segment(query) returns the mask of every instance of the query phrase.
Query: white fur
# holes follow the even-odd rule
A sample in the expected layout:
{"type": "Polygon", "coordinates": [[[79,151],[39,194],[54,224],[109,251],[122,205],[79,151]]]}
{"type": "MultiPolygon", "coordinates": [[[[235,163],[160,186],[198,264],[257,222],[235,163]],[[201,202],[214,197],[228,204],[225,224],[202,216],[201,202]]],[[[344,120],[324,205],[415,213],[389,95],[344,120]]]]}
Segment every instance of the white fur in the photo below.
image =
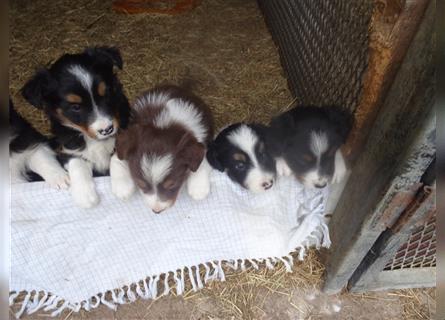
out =
{"type": "Polygon", "coordinates": [[[251,191],[257,193],[262,192],[266,189],[263,185],[264,183],[268,183],[268,184],[272,183],[274,178],[272,174],[263,171],[257,167],[253,167],[255,168],[250,169],[246,177],[245,182],[245,186],[251,191]]]}
{"type": "Polygon", "coordinates": [[[254,192],[261,192],[265,190],[263,184],[273,182],[274,177],[271,173],[263,171],[260,167],[257,160],[254,149],[258,141],[258,138],[255,133],[252,129],[245,125],[241,125],[241,126],[229,134],[227,138],[233,144],[239,148],[247,154],[252,162],[253,168],[250,169],[246,177],[245,183],[245,187],[250,190],[254,192]]]}
{"type": "Polygon", "coordinates": [[[92,92],[93,78],[91,74],[85,69],[82,66],[78,65],[73,65],[67,70],[78,79],[81,84],[90,94],[92,97],[92,92]]]}
{"type": "Polygon", "coordinates": [[[171,99],[166,102],[165,107],[154,120],[154,125],[159,128],[166,128],[170,126],[174,123],[179,123],[193,133],[194,137],[201,143],[205,142],[207,135],[207,129],[203,122],[202,115],[201,113],[191,102],[180,99],[171,99]]]}
{"type": "Polygon", "coordinates": [[[137,99],[133,105],[134,110],[139,110],[143,109],[147,107],[159,107],[167,103],[167,102],[170,98],[170,92],[166,92],[162,91],[164,92],[152,92],[148,94],[145,94],[137,98],[137,99]]]}
{"type": "Polygon", "coordinates": [[[136,189],[136,186],[132,178],[128,165],[127,161],[119,159],[116,153],[111,157],[110,166],[110,173],[111,185],[113,194],[117,196],[120,200],[126,200],[130,198],[133,194],[136,189]]]}
{"type": "Polygon", "coordinates": [[[104,135],[99,131],[104,130],[108,128],[113,125],[113,123],[112,118],[103,115],[99,112],[97,112],[96,117],[94,121],[89,127],[94,130],[97,139],[102,140],[112,136],[116,133],[117,129],[117,128],[113,126],[113,130],[108,134],[104,135]]]}
{"type": "Polygon", "coordinates": [[[173,156],[169,154],[163,156],[151,155],[143,155],[142,159],[140,164],[142,172],[146,180],[151,182],[152,185],[156,185],[164,180],[165,177],[170,173],[172,165],[173,160],[173,156]]]}
{"type": "Polygon", "coordinates": [[[109,169],[111,156],[114,150],[115,144],[115,138],[111,137],[105,140],[96,140],[91,138],[87,136],[84,136],[86,144],[85,149],[81,150],[64,149],[65,153],[74,155],[86,160],[92,164],[94,169],[100,172],[105,172],[109,169]]]}
{"type": "Polygon", "coordinates": [[[79,206],[83,208],[89,208],[93,207],[99,203],[99,198],[95,189],[92,171],[92,164],[82,159],[78,158],[71,158],[66,165],[70,178],[70,191],[75,203],[79,206]]]}
{"type": "Polygon", "coordinates": [[[320,164],[323,153],[327,151],[329,146],[327,134],[323,132],[312,131],[310,138],[310,146],[311,150],[316,157],[316,169],[308,172],[303,176],[303,184],[309,187],[315,187],[315,185],[324,185],[328,183],[328,178],[321,175],[319,171],[320,169],[320,164]]]}
{"type": "Polygon", "coordinates": [[[191,172],[187,180],[187,190],[189,195],[195,200],[201,200],[207,197],[210,191],[210,174],[212,169],[205,156],[196,172],[191,172]]]}
{"type": "Polygon", "coordinates": [[[328,178],[320,175],[318,170],[316,169],[317,170],[312,170],[308,172],[302,177],[302,181],[304,185],[308,187],[313,188],[317,185],[326,185],[328,182],[328,178]]]}
{"type": "Polygon", "coordinates": [[[173,201],[164,201],[160,200],[156,194],[146,194],[141,191],[140,191],[143,198],[143,199],[147,204],[153,211],[158,213],[165,210],[173,205],[173,201]]]}
{"type": "Polygon", "coordinates": [[[347,172],[346,164],[345,163],[344,158],[340,149],[339,148],[336,152],[335,157],[334,170],[334,174],[332,180],[333,183],[338,183],[342,181],[345,177],[347,172]]]}
{"type": "Polygon", "coordinates": [[[322,154],[328,149],[328,139],[325,133],[323,132],[317,132],[315,131],[311,133],[310,140],[310,147],[315,156],[316,155],[318,159],[320,159],[322,154]]]}
{"type": "Polygon", "coordinates": [[[25,177],[26,171],[30,170],[38,174],[52,187],[58,189],[67,189],[69,185],[69,178],[67,172],[62,167],[57,160],[55,154],[47,144],[40,144],[32,148],[19,153],[11,153],[10,160],[11,182],[14,183],[27,181],[25,177]]]}
{"type": "Polygon", "coordinates": [[[276,159],[276,170],[278,175],[281,176],[289,176],[292,174],[292,170],[289,167],[287,163],[282,157],[276,159]]]}
{"type": "Polygon", "coordinates": [[[92,92],[93,82],[93,77],[90,72],[85,69],[79,65],[73,65],[67,70],[74,75],[81,84],[89,93],[93,108],[93,111],[95,115],[95,119],[90,126],[95,132],[98,139],[105,139],[115,134],[117,128],[114,128],[110,134],[106,135],[102,135],[98,130],[103,130],[107,128],[113,124],[111,117],[100,112],[95,100],[92,92]]]}
{"type": "Polygon", "coordinates": [[[258,162],[254,150],[255,146],[258,141],[258,137],[256,135],[253,130],[252,130],[246,125],[241,125],[240,127],[230,133],[227,138],[230,142],[245,152],[246,152],[255,167],[258,167],[258,162]]]}

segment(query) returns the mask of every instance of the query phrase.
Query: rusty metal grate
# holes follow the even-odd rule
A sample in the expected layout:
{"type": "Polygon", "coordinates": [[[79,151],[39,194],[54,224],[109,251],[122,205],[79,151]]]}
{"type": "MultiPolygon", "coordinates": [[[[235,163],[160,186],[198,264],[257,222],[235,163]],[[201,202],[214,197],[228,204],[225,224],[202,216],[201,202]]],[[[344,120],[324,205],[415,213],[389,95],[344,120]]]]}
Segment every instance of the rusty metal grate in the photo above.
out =
{"type": "Polygon", "coordinates": [[[384,270],[392,270],[412,268],[435,267],[436,265],[436,217],[434,214],[426,223],[415,230],[414,231],[407,242],[400,247],[392,261],[391,261],[385,266],[384,270]]]}
{"type": "Polygon", "coordinates": [[[283,68],[287,76],[289,86],[298,104],[326,105],[333,104],[344,106],[354,111],[358,105],[362,89],[362,79],[367,66],[368,58],[369,23],[373,7],[373,0],[348,1],[340,0],[321,1],[305,0],[281,0],[277,1],[265,0],[258,0],[259,4],[272,35],[278,47],[283,68]]]}

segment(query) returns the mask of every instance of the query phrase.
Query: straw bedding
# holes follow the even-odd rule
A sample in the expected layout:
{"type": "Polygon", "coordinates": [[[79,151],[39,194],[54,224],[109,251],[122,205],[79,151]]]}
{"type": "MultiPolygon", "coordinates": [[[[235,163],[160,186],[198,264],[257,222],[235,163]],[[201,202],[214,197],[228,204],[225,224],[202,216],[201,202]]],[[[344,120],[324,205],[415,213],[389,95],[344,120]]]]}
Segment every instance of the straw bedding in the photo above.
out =
{"type": "MultiPolygon", "coordinates": [[[[69,1],[21,0],[11,2],[10,17],[10,94],[18,110],[43,133],[48,133],[48,124],[43,114],[30,106],[20,97],[19,90],[37,67],[55,60],[63,53],[81,51],[85,46],[102,45],[114,45],[120,47],[124,61],[124,69],[119,75],[131,102],[139,92],[163,81],[177,82],[187,76],[199,81],[196,91],[213,110],[217,128],[231,122],[243,120],[265,122],[273,115],[292,105],[292,98],[283,75],[276,49],[255,2],[242,0],[206,0],[191,12],[174,17],[118,14],[111,11],[111,1],[95,0],[69,1]]],[[[322,279],[323,269],[315,252],[311,252],[305,260],[295,265],[292,273],[286,273],[284,266],[271,271],[264,268],[235,273],[227,272],[227,282],[215,283],[197,293],[186,294],[183,302],[175,302],[175,298],[171,298],[172,304],[191,303],[194,313],[203,300],[211,302],[211,308],[198,310],[204,319],[246,319],[271,318],[282,319],[290,316],[311,319],[323,319],[326,297],[316,303],[308,301],[308,294],[318,287],[322,279]],[[282,315],[282,310],[294,310],[282,315]],[[277,304],[268,307],[271,301],[277,304]]],[[[377,300],[386,298],[395,299],[400,306],[400,319],[427,319],[434,311],[435,289],[421,290],[398,291],[391,296],[373,295],[345,295],[329,298],[331,302],[337,299],[349,300],[358,309],[368,302],[380,304],[377,300]]],[[[133,307],[132,317],[149,319],[152,306],[149,301],[142,316],[136,313],[137,307],[133,307]]],[[[89,318],[87,314],[74,315],[65,313],[62,318],[89,318]]],[[[41,320],[41,314],[32,317],[41,320]]]]}

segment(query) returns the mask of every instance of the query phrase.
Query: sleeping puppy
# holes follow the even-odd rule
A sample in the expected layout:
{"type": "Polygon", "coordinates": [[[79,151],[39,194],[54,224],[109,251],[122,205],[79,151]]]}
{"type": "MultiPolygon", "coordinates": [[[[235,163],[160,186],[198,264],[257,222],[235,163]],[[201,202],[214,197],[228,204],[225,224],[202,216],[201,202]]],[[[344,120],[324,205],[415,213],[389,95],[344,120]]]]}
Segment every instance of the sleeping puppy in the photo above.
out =
{"type": "Polygon", "coordinates": [[[129,114],[129,106],[121,85],[113,70],[114,66],[122,69],[123,61],[117,48],[103,47],[96,48],[87,48],[84,52],[77,54],[65,54],[48,68],[41,69],[26,83],[22,90],[23,97],[36,108],[43,109],[49,118],[51,125],[51,130],[55,140],[54,148],[69,174],[70,178],[70,191],[74,200],[80,207],[87,208],[95,206],[99,201],[95,188],[93,177],[93,171],[103,175],[109,171],[110,159],[115,147],[115,135],[119,128],[127,125],[129,114]]]}
{"type": "Polygon", "coordinates": [[[194,199],[204,199],[210,191],[210,184],[209,177],[211,169],[205,158],[206,149],[213,136],[213,120],[209,108],[198,98],[180,87],[169,85],[165,85],[150,90],[138,97],[132,107],[132,114],[128,129],[120,132],[117,138],[116,152],[111,161],[110,173],[113,193],[121,199],[130,198],[137,186],[148,206],[156,213],[160,213],[173,205],[184,182],[186,182],[189,195],[194,199]]]}
{"type": "Polygon", "coordinates": [[[207,153],[207,157],[208,161],[212,167],[222,172],[226,172],[231,179],[243,187],[253,192],[261,192],[270,189],[273,185],[276,173],[275,166],[275,161],[268,149],[265,143],[265,134],[267,134],[267,128],[258,124],[251,124],[237,123],[229,126],[222,130],[215,139],[209,146],[207,153]]]}
{"type": "Polygon", "coordinates": [[[64,189],[68,188],[69,182],[68,174],[62,167],[56,158],[55,152],[50,148],[48,139],[32,127],[31,124],[18,114],[14,108],[10,99],[9,104],[9,122],[10,126],[9,143],[9,154],[11,179],[11,183],[17,183],[31,181],[30,175],[33,173],[37,174],[51,186],[58,189],[64,189]]]}
{"type": "Polygon", "coordinates": [[[346,166],[340,148],[345,142],[352,126],[353,115],[348,111],[342,108],[334,106],[317,107],[313,106],[300,106],[290,110],[273,119],[270,125],[271,129],[268,138],[268,144],[277,160],[277,172],[281,175],[289,175],[293,173],[306,187],[324,188],[329,182],[340,182],[346,174],[346,166]]]}

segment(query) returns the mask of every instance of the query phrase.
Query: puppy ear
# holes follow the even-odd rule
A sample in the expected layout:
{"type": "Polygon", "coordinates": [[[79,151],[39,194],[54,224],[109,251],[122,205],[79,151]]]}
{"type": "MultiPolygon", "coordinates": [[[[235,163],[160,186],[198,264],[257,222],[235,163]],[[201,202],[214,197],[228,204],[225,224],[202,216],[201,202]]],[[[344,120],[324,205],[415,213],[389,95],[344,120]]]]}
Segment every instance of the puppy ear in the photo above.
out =
{"type": "Polygon", "coordinates": [[[219,160],[218,147],[216,142],[214,141],[208,145],[206,156],[207,160],[211,166],[219,171],[223,172],[224,170],[223,166],[222,165],[219,160]]]}
{"type": "Polygon", "coordinates": [[[104,47],[100,47],[86,48],[85,53],[93,57],[95,57],[104,63],[112,65],[117,67],[120,69],[124,68],[123,67],[123,61],[119,50],[115,47],[111,47],[103,46],[104,47]]]}
{"type": "Polygon", "coordinates": [[[41,69],[25,84],[21,90],[22,95],[30,104],[39,109],[41,109],[44,107],[46,98],[49,93],[51,89],[52,83],[53,81],[50,74],[48,70],[44,69],[41,69]]]}
{"type": "Polygon", "coordinates": [[[353,122],[353,115],[348,109],[337,106],[332,106],[330,107],[324,107],[329,120],[335,124],[337,128],[337,131],[342,138],[343,142],[345,142],[352,128],[353,122]]]}
{"type": "Polygon", "coordinates": [[[127,129],[125,130],[120,130],[116,138],[115,147],[117,155],[120,160],[128,160],[130,154],[134,153],[135,149],[137,145],[137,135],[132,135],[130,132],[131,129],[127,129]]]}
{"type": "Polygon", "coordinates": [[[194,172],[198,169],[205,155],[206,149],[204,145],[196,140],[196,138],[189,134],[185,134],[181,139],[179,143],[178,147],[182,161],[186,164],[189,169],[194,172]]]}

